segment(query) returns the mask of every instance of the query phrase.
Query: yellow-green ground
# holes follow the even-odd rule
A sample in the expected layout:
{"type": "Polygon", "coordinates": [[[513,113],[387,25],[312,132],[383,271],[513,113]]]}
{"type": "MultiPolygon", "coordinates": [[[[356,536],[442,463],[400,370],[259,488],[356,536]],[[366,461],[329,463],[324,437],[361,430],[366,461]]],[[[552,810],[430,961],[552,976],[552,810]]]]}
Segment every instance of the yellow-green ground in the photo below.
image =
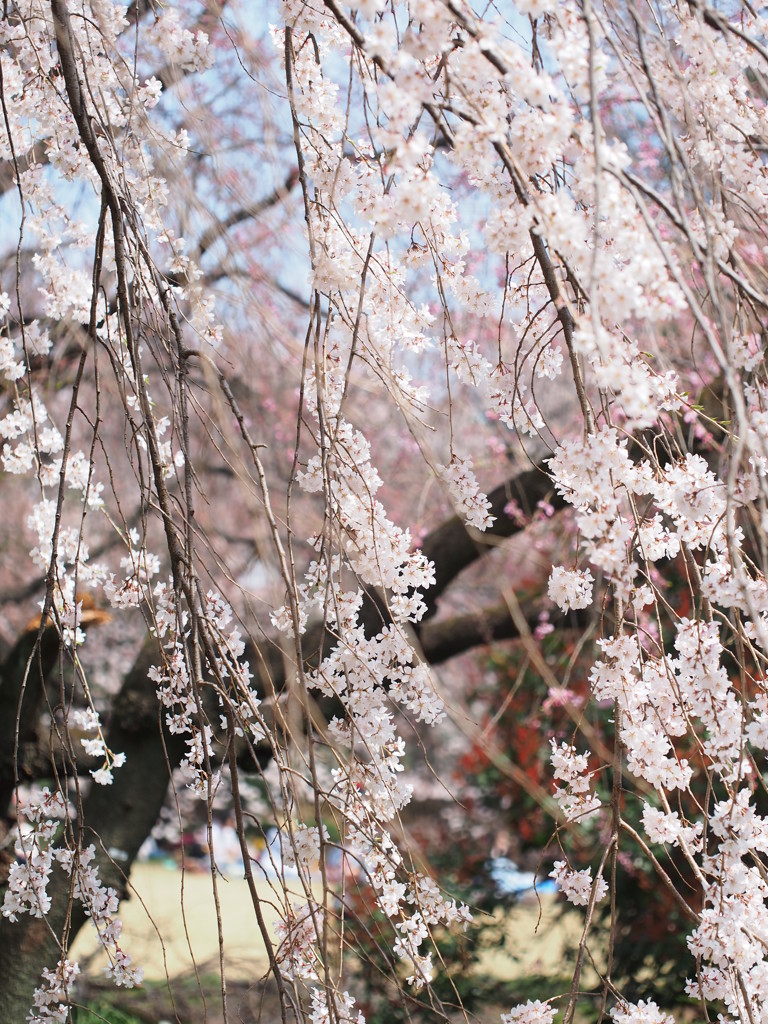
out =
{"type": "MultiPolygon", "coordinates": [[[[144,968],[145,978],[155,980],[190,972],[196,964],[209,967],[219,960],[219,938],[211,875],[207,872],[171,870],[159,864],[136,864],[131,879],[133,891],[129,899],[121,903],[119,916],[123,924],[121,946],[144,968]]],[[[219,877],[217,885],[225,948],[227,972],[242,978],[256,978],[265,972],[267,962],[265,947],[257,925],[248,885],[243,879],[219,877]]],[[[86,926],[78,937],[72,952],[77,959],[89,961],[93,955],[92,970],[102,963],[94,930],[86,926]]],[[[267,881],[260,881],[257,886],[266,922],[274,939],[275,895],[267,881]]]]}
{"type": "MultiPolygon", "coordinates": [[[[150,863],[137,865],[132,874],[133,895],[119,907],[123,928],[121,945],[144,967],[146,979],[160,979],[192,971],[195,963],[209,966],[219,960],[219,940],[210,872],[181,871],[150,863]]],[[[500,978],[561,972],[566,951],[578,942],[580,919],[577,913],[563,917],[550,895],[538,903],[534,898],[519,903],[509,914],[507,924],[515,957],[503,951],[485,953],[483,968],[500,978]]],[[[258,977],[266,970],[267,958],[247,883],[241,878],[218,878],[218,894],[226,953],[227,972],[241,979],[258,977]]],[[[93,955],[92,968],[102,965],[94,932],[86,925],[72,950],[76,959],[88,961],[93,955]]],[[[278,892],[264,879],[257,881],[257,893],[273,940],[278,892]]],[[[303,897],[297,892],[295,898],[297,902],[303,897]]]]}

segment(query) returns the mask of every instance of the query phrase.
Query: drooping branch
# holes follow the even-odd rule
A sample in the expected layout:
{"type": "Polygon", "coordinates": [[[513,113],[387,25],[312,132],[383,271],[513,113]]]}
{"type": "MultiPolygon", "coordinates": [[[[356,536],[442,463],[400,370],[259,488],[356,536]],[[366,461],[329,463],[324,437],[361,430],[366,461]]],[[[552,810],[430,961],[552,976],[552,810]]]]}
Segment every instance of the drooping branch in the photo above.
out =
{"type": "Polygon", "coordinates": [[[157,640],[149,639],[125,679],[112,705],[106,741],[109,749],[126,754],[125,765],[114,773],[114,780],[111,786],[92,786],[83,808],[83,820],[87,831],[90,823],[98,823],[98,831],[82,840],[101,846],[101,879],[116,889],[120,895],[124,894],[128,874],[141,846],[157,821],[170,781],[169,769],[177,765],[184,753],[184,737],[170,733],[165,727],[164,716],[148,673],[158,660],[157,640]]]}
{"type": "MultiPolygon", "coordinates": [[[[101,881],[124,896],[134,859],[158,817],[169,787],[170,771],[184,755],[184,740],[167,732],[148,672],[159,656],[156,641],[147,644],[126,677],[112,707],[106,742],[112,751],[126,753],[126,763],[116,772],[111,787],[92,786],[82,808],[82,845],[95,844],[101,881]]],[[[70,879],[56,867],[51,880],[52,909],[47,925],[30,917],[16,923],[0,922],[0,1019],[12,1019],[29,1006],[43,966],[53,964],[61,956],[56,938],[66,924],[71,940],[86,921],[81,906],[70,902],[70,879]],[[18,971],[14,953],[20,946],[27,951],[24,972],[18,971]]],[[[504,512],[504,507],[513,497],[528,513],[534,511],[537,502],[548,498],[556,505],[544,474],[536,467],[502,484],[489,496],[497,521],[487,537],[468,530],[457,516],[445,521],[425,539],[424,550],[435,561],[439,594],[468,566],[492,549],[495,544],[524,528],[504,512]]],[[[505,604],[477,613],[427,622],[417,630],[425,658],[434,665],[489,641],[519,637],[519,629],[505,604]]],[[[267,639],[257,646],[249,644],[246,653],[264,695],[278,697],[286,682],[284,655],[267,639]]],[[[311,663],[337,641],[319,624],[308,632],[304,647],[311,663]]],[[[371,630],[378,630],[386,619],[386,607],[377,595],[369,595],[363,612],[371,630]]],[[[25,637],[6,660],[6,666],[25,666],[29,659],[30,638],[25,637]]],[[[520,612],[533,630],[544,605],[540,599],[523,606],[520,612]]],[[[27,715],[38,747],[37,723],[40,707],[39,700],[27,715]]],[[[54,632],[46,656],[49,669],[55,661],[59,641],[54,632]]],[[[0,693],[6,702],[10,691],[5,686],[0,693]]],[[[433,612],[437,602],[433,598],[429,607],[433,612]]]]}
{"type": "Polygon", "coordinates": [[[155,6],[152,0],[133,0],[126,9],[125,16],[126,20],[130,26],[135,27],[149,12],[153,11],[155,6]]]}

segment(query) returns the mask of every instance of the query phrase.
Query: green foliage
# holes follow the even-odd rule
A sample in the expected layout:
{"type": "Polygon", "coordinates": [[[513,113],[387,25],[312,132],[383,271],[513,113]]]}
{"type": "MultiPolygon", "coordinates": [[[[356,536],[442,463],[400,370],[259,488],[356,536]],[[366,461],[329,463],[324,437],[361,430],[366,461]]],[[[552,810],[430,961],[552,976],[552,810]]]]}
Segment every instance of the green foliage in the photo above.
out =
{"type": "Polygon", "coordinates": [[[76,1008],[72,1015],[72,1024],[146,1024],[147,1018],[134,1015],[131,1011],[114,1005],[108,999],[100,998],[85,1006],[76,1008]]]}
{"type": "MultiPolygon", "coordinates": [[[[483,734],[489,744],[476,746],[462,758],[461,773],[477,794],[466,825],[470,832],[472,813],[485,812],[489,831],[485,839],[474,832],[468,844],[469,870],[457,862],[453,873],[483,891],[474,900],[488,912],[509,906],[509,899],[497,894],[481,864],[472,865],[472,848],[487,857],[501,837],[511,859],[547,875],[554,861],[566,857],[577,867],[599,868],[609,837],[607,818],[594,818],[576,827],[557,828],[533,792],[551,794],[553,782],[549,756],[550,741],[574,743],[579,750],[591,749],[590,768],[594,771],[593,786],[607,808],[613,796],[613,707],[589,702],[588,673],[594,654],[576,631],[558,630],[540,639],[540,651],[562,689],[552,691],[531,664],[521,644],[505,652],[496,651],[487,662],[482,684],[469,698],[488,711],[483,734]],[[531,782],[528,788],[487,755],[489,745],[510,755],[531,782]]],[[[612,980],[630,1000],[654,998],[670,1008],[690,1002],[683,994],[684,980],[696,970],[685,941],[692,926],[639,847],[628,834],[622,833],[615,869],[617,918],[612,922],[610,900],[597,905],[589,943],[600,959],[608,950],[611,931],[613,942],[612,980]]],[[[693,907],[698,890],[687,863],[677,850],[654,845],[654,854],[668,875],[680,883],[693,907]]],[[[618,798],[622,819],[642,835],[641,807],[632,777],[624,774],[618,798]]],[[[478,946],[497,942],[493,917],[477,918],[478,946]]],[[[462,839],[454,831],[449,846],[455,859],[462,857],[462,839]]],[[[581,1000],[578,1014],[590,1018],[590,999],[581,1000]]],[[[668,598],[678,606],[682,601],[671,584],[668,598]]],[[[451,877],[451,864],[441,863],[441,878],[451,877]]],[[[707,793],[697,791],[695,778],[693,787],[702,803],[707,793]]],[[[610,878],[613,865],[609,862],[603,874],[610,878]]]]}

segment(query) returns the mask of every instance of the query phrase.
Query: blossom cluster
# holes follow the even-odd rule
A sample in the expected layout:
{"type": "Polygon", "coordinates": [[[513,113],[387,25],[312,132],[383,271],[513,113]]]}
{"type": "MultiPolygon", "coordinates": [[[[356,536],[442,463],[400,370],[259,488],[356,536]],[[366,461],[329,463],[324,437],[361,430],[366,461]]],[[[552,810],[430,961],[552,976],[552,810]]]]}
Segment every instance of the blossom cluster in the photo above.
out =
{"type": "MultiPolygon", "coordinates": [[[[46,788],[27,799],[19,807],[20,820],[16,840],[17,861],[11,865],[2,908],[2,915],[12,921],[24,914],[43,919],[52,906],[48,887],[55,864],[70,876],[72,896],[81,903],[97,934],[99,942],[110,962],[105,969],[116,985],[131,988],[142,981],[143,969],[132,965],[132,958],[120,946],[121,923],[117,915],[119,903],[115,890],[102,884],[97,863],[95,846],[77,847],[61,841],[62,819],[68,818],[68,808],[63,796],[46,788]]],[[[35,1012],[40,1020],[65,1020],[71,984],[79,972],[77,964],[64,960],[54,972],[46,971],[43,976],[46,985],[35,992],[35,1012]]]]}
{"type": "MultiPolygon", "coordinates": [[[[510,444],[542,462],[575,527],[576,545],[549,572],[547,595],[565,613],[603,602],[590,685],[595,702],[612,707],[616,756],[643,798],[640,820],[648,843],[676,847],[701,889],[689,945],[698,965],[688,993],[721,1002],[734,1021],[766,1018],[767,889],[760,862],[768,829],[754,793],[768,741],[768,593],[761,539],[768,527],[768,384],[763,363],[766,248],[765,101],[757,84],[768,26],[761,12],[661,1],[651,17],[634,13],[633,46],[620,20],[580,0],[515,0],[506,21],[454,0],[355,3],[351,19],[334,5],[282,0],[271,34],[282,67],[303,197],[311,295],[293,474],[317,523],[302,566],[290,514],[282,535],[257,458],[253,459],[283,594],[270,603],[290,681],[269,712],[288,721],[299,703],[306,717],[307,758],[289,757],[266,720],[233,611],[222,595],[200,583],[187,435],[189,358],[218,350],[224,332],[194,250],[176,229],[190,219],[163,175],[189,147],[189,135],[159,115],[165,83],[206,74],[213,60],[209,34],[168,3],[134,34],[119,3],[20,0],[0,23],[4,112],[0,157],[13,167],[43,313],[31,320],[20,298],[0,293],[3,471],[35,481],[36,496],[27,516],[34,564],[50,582],[46,606],[74,665],[84,637],[81,587],[98,589],[115,610],[142,609],[162,650],[150,673],[170,732],[184,737],[183,768],[192,790],[210,802],[222,777],[214,766],[217,740],[268,740],[279,777],[274,801],[289,819],[307,794],[338,816],[417,989],[432,978],[431,927],[466,924],[469,913],[403,859],[391,825],[412,795],[398,715],[431,725],[445,715],[433,674],[413,642],[436,570],[388,505],[378,459],[350,392],[383,394],[467,527],[495,530],[472,425],[505,425],[489,446],[504,474],[510,444]],[[159,509],[170,560],[170,582],[157,582],[166,560],[114,514],[96,466],[99,412],[82,417],[77,394],[62,432],[34,376],[55,345],[46,322],[88,324],[88,346],[106,354],[143,507],[159,509]],[[117,574],[91,561],[87,526],[102,513],[126,549],[117,574]],[[342,710],[321,732],[333,766],[318,759],[312,701],[330,697],[342,710]],[[713,416],[695,404],[696,362],[721,407],[713,416]],[[74,189],[103,194],[102,210],[76,214],[67,197],[74,189]],[[127,37],[165,72],[141,74],[127,37]],[[150,390],[150,365],[168,385],[168,410],[150,390]],[[675,608],[669,580],[684,577],[691,602],[675,608]],[[315,628],[323,629],[316,661],[302,645],[315,628]],[[622,110],[635,112],[625,142],[616,128],[622,110]],[[707,777],[707,806],[695,797],[695,774],[707,777]]],[[[5,917],[46,915],[54,864],[66,869],[108,952],[115,981],[132,985],[139,977],[120,948],[115,893],[100,884],[93,849],[56,844],[58,799],[48,794],[29,807],[3,906],[5,917]]],[[[280,960],[287,974],[309,982],[324,977],[323,910],[307,890],[305,904],[287,902],[278,925],[280,960]]],[[[593,794],[590,756],[573,743],[554,741],[551,755],[556,799],[568,825],[622,814],[593,794]]],[[[320,824],[285,826],[282,857],[306,882],[327,838],[320,824]]],[[[104,762],[91,777],[107,785],[125,756],[110,749],[85,684],[81,748],[104,762]]],[[[36,1020],[63,1019],[77,967],[63,958],[35,995],[36,1020]]],[[[607,895],[607,881],[559,859],[552,874],[570,902],[587,907],[607,895]]],[[[312,1020],[358,1020],[351,996],[334,993],[325,977],[312,996],[312,1020]]],[[[651,1001],[614,1007],[614,1024],[666,1024],[666,1015],[651,1001]]],[[[504,1024],[552,1024],[553,1006],[536,1001],[513,1008],[504,1024]]]]}
{"type": "Polygon", "coordinates": [[[593,880],[591,869],[587,868],[576,871],[569,868],[567,862],[561,860],[556,862],[550,875],[555,881],[559,889],[569,902],[577,906],[587,906],[592,900],[596,903],[604,899],[608,892],[608,884],[600,874],[593,880]]]}
{"type": "Polygon", "coordinates": [[[588,770],[590,753],[578,754],[572,745],[562,742],[559,746],[552,739],[550,760],[554,770],[553,774],[556,781],[564,783],[564,787],[556,786],[555,797],[567,820],[583,822],[596,814],[602,805],[599,797],[591,791],[590,783],[591,775],[588,770]]]}

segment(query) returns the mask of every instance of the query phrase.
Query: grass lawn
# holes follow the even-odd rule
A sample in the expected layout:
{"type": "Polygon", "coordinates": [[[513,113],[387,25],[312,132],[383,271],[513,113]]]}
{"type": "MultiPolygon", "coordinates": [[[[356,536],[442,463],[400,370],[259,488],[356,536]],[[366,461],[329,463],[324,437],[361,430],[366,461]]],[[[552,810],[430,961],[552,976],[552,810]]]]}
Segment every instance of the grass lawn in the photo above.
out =
{"type": "MultiPolygon", "coordinates": [[[[123,924],[121,945],[144,970],[146,979],[155,980],[193,972],[196,964],[209,966],[219,960],[219,939],[210,872],[170,870],[159,863],[135,865],[131,879],[134,891],[129,899],[121,903],[119,916],[123,924]]],[[[226,965],[227,973],[242,980],[258,977],[266,971],[267,959],[263,942],[258,929],[248,886],[243,879],[218,877],[218,893],[227,958],[226,965]]],[[[104,963],[93,929],[87,926],[81,932],[74,946],[74,956],[80,961],[93,959],[91,970],[98,970],[104,963]]],[[[257,883],[265,919],[273,935],[272,924],[277,916],[275,893],[267,880],[257,883]]]]}

